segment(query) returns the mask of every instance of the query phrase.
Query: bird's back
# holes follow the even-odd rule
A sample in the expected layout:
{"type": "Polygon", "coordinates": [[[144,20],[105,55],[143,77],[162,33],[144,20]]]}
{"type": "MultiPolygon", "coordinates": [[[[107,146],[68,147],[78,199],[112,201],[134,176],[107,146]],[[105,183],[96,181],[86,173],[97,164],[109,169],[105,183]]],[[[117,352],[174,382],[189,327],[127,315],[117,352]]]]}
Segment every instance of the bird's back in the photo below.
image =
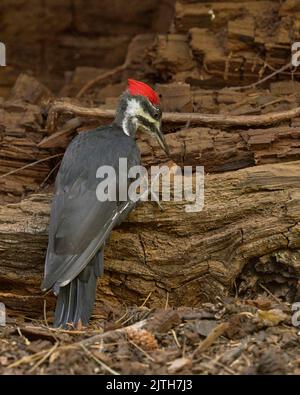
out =
{"type": "Polygon", "coordinates": [[[71,142],[66,151],[56,181],[56,190],[52,205],[49,232],[49,242],[46,260],[43,288],[47,289],[55,285],[59,287],[67,284],[79,274],[102,246],[106,239],[113,225],[112,218],[117,219],[125,202],[111,201],[98,201],[96,193],[97,187],[100,181],[96,176],[98,168],[102,166],[110,166],[114,168],[117,176],[119,171],[119,158],[128,158],[128,168],[140,163],[140,154],[135,140],[124,134],[121,128],[110,126],[79,134],[71,142]]]}

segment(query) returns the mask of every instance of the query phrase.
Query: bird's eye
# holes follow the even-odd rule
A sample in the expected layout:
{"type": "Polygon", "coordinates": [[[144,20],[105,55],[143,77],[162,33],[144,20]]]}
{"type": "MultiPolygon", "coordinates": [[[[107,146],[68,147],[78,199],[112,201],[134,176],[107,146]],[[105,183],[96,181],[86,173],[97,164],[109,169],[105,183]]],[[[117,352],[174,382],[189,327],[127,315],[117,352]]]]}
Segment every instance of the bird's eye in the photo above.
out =
{"type": "Polygon", "coordinates": [[[159,120],[161,117],[161,110],[157,110],[153,115],[153,117],[155,120],[159,120]]]}

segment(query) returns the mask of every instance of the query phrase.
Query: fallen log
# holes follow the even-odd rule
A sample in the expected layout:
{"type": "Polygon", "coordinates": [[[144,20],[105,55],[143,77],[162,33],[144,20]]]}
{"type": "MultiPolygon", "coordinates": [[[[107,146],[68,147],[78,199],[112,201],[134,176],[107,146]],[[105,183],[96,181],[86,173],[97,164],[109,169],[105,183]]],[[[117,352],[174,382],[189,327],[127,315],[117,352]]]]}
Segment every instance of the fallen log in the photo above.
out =
{"type": "MultiPolygon", "coordinates": [[[[175,113],[164,112],[162,119],[163,122],[174,124],[182,124],[187,123],[191,124],[208,125],[237,126],[253,127],[264,126],[281,122],[300,116],[300,107],[296,107],[285,111],[275,112],[271,112],[266,114],[256,115],[242,115],[212,114],[190,113],[175,113]]],[[[57,119],[60,113],[71,113],[81,117],[92,117],[104,120],[110,120],[114,118],[115,114],[115,110],[96,108],[89,108],[81,106],[62,100],[57,100],[52,105],[48,113],[47,126],[48,132],[52,133],[56,130],[57,124],[57,119]]],[[[39,146],[43,146],[43,142],[41,142],[39,146]]]]}
{"type": "MultiPolygon", "coordinates": [[[[235,288],[235,293],[248,288],[242,273],[250,268],[264,274],[260,281],[280,289],[283,297],[296,295],[300,271],[299,267],[300,245],[300,161],[281,164],[264,165],[217,175],[207,175],[205,179],[205,205],[203,211],[192,213],[185,212],[186,202],[163,202],[163,213],[151,202],[141,204],[119,228],[112,232],[105,254],[105,273],[99,282],[95,312],[99,313],[108,306],[142,304],[147,297],[147,305],[160,307],[165,306],[167,299],[170,306],[188,305],[195,306],[204,301],[212,301],[227,294],[235,288]]],[[[11,312],[42,318],[44,299],[49,309],[53,308],[54,300],[50,295],[44,296],[40,290],[47,239],[47,229],[51,196],[39,194],[30,197],[20,202],[0,207],[0,301],[5,303],[11,312]]],[[[248,278],[252,291],[257,284],[252,274],[248,278]]]]}
{"type": "MultiPolygon", "coordinates": [[[[14,201],[16,196],[20,197],[26,193],[36,191],[48,175],[52,168],[51,163],[47,158],[53,155],[48,150],[39,148],[37,145],[45,136],[46,132],[43,128],[43,112],[40,106],[18,100],[16,101],[7,101],[0,105],[0,139],[1,143],[0,150],[0,202],[9,202],[14,201]],[[4,174],[10,173],[21,168],[25,169],[18,173],[13,177],[8,176],[3,177],[4,174]],[[37,162],[35,166],[26,167],[33,162],[37,162]]],[[[42,92],[35,92],[38,94],[34,98],[35,101],[42,92]]]]}
{"type": "MultiPolygon", "coordinates": [[[[215,173],[241,169],[251,166],[270,163],[277,163],[296,160],[300,160],[300,144],[299,140],[300,132],[299,127],[282,126],[278,127],[262,129],[237,130],[233,133],[229,131],[203,127],[183,129],[175,133],[166,134],[166,140],[170,150],[170,159],[180,166],[192,166],[203,165],[207,173],[215,173]]],[[[147,167],[168,161],[168,159],[155,140],[141,134],[138,138],[138,142],[141,152],[143,165],[147,167]]],[[[55,158],[59,160],[63,154],[61,153],[50,156],[37,162],[29,163],[19,168],[14,168],[4,175],[0,175],[0,183],[13,176],[21,176],[30,169],[39,166],[44,161],[48,163],[55,158]]],[[[59,132],[57,140],[52,140],[53,146],[63,148],[67,146],[69,140],[60,140],[60,136],[65,135],[65,128],[59,132]]],[[[79,118],[73,118],[67,123],[70,130],[79,125],[75,123],[79,118]]],[[[53,165],[53,171],[58,167],[58,161],[57,166],[53,165]]]]}
{"type": "MultiPolygon", "coordinates": [[[[103,124],[107,120],[75,117],[70,119],[55,133],[46,136],[43,118],[43,110],[40,105],[30,104],[20,100],[3,102],[0,109],[0,128],[2,132],[2,144],[0,150],[0,202],[14,202],[30,192],[35,192],[52,180],[64,150],[68,144],[74,131],[85,131],[103,124]]],[[[300,159],[299,126],[281,126],[275,125],[261,128],[258,124],[247,130],[244,125],[230,128],[219,126],[183,128],[179,131],[167,130],[166,138],[171,154],[170,158],[179,165],[204,165],[207,172],[221,172],[243,168],[259,164],[283,162],[300,159]]],[[[142,163],[148,167],[169,160],[153,139],[141,134],[138,137],[142,155],[142,163]]],[[[241,119],[250,118],[254,124],[261,116],[266,118],[275,113],[247,116],[234,116],[226,114],[217,115],[176,113],[165,113],[186,120],[186,115],[205,117],[223,122],[233,119],[237,122],[241,119]]],[[[32,95],[31,84],[31,79],[21,76],[16,86],[15,92],[35,101],[47,93],[41,85],[39,97],[32,95]]],[[[295,115],[299,109],[295,108],[291,110],[280,112],[281,116],[290,114],[295,115]]],[[[219,100],[227,103],[229,99],[224,94],[219,100]]],[[[93,112],[95,109],[86,109],[93,112]]],[[[108,113],[113,115],[113,110],[108,113]]],[[[187,96],[183,95],[184,101],[187,96]]],[[[74,105],[70,104],[72,110],[74,105]]]]}
{"type": "MultiPolygon", "coordinates": [[[[170,133],[166,135],[166,141],[170,149],[170,158],[180,166],[192,166],[201,165],[205,167],[205,171],[209,173],[223,172],[232,170],[236,170],[251,166],[270,163],[276,163],[296,160],[300,160],[300,127],[278,126],[262,129],[236,130],[232,132],[215,128],[210,128],[202,127],[183,129],[175,133],[170,133]]],[[[165,154],[153,139],[141,136],[139,142],[142,155],[142,161],[144,165],[149,166],[164,162],[166,158],[165,154]]]]}
{"type": "MultiPolygon", "coordinates": [[[[281,126],[275,126],[262,129],[237,129],[233,132],[229,130],[224,130],[217,128],[202,127],[184,128],[174,133],[169,133],[165,135],[166,141],[170,150],[170,158],[180,166],[189,165],[200,165],[204,166],[206,172],[221,172],[239,169],[260,164],[300,160],[300,145],[299,141],[300,131],[299,127],[281,126]]],[[[143,165],[148,166],[155,165],[166,161],[167,157],[156,142],[156,141],[142,134],[138,134],[138,140],[141,152],[143,165]]],[[[73,132],[72,125],[77,125],[78,118],[72,118],[65,126],[62,130],[47,137],[39,144],[42,147],[59,147],[64,148],[67,144],[66,135],[73,132]]],[[[84,129],[89,130],[88,125],[84,129]]]]}

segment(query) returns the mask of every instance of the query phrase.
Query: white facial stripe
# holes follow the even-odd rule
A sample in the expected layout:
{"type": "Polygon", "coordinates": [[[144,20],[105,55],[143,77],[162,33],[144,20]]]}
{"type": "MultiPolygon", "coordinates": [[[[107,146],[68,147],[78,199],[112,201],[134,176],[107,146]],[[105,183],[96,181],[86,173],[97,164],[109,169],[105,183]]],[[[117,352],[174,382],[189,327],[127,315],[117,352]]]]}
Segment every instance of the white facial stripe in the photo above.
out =
{"type": "Polygon", "coordinates": [[[127,121],[124,117],[124,119],[122,123],[122,128],[126,135],[129,136],[130,136],[130,134],[127,127],[127,121]]]}
{"type": "Polygon", "coordinates": [[[122,125],[124,131],[129,137],[130,135],[127,125],[128,125],[128,120],[130,117],[132,121],[136,123],[137,122],[135,117],[139,111],[140,107],[141,108],[139,103],[136,99],[132,99],[128,101],[128,103],[127,107],[125,111],[124,118],[122,125]]]}
{"type": "Polygon", "coordinates": [[[126,112],[125,114],[130,116],[134,116],[139,114],[141,110],[141,107],[139,101],[135,99],[130,99],[128,102],[127,109],[126,107],[126,112]]]}
{"type": "MultiPolygon", "coordinates": [[[[144,111],[138,100],[137,100],[133,98],[128,101],[128,103],[124,116],[124,118],[122,126],[124,131],[127,135],[130,135],[127,125],[128,125],[128,119],[131,119],[131,122],[135,123],[136,127],[137,125],[137,116],[141,116],[146,119],[151,123],[155,123],[158,129],[160,125],[160,122],[156,120],[153,119],[150,114],[144,111]]],[[[149,100],[150,105],[155,109],[155,108],[149,100]]]]}
{"type": "Polygon", "coordinates": [[[125,115],[124,119],[122,123],[122,127],[126,135],[130,136],[130,133],[128,127],[128,125],[129,121],[128,123],[129,118],[130,118],[132,124],[133,123],[137,129],[137,119],[135,117],[131,117],[131,119],[130,117],[125,115]]]}

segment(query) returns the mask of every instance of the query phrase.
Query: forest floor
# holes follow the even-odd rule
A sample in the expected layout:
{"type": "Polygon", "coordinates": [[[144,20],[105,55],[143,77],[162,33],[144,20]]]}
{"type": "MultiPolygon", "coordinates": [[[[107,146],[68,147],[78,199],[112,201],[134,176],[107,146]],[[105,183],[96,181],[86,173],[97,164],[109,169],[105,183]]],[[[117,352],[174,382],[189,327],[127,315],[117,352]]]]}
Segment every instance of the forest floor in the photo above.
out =
{"type": "Polygon", "coordinates": [[[151,309],[142,307],[111,313],[109,318],[104,321],[94,316],[88,329],[73,330],[56,330],[51,327],[51,323],[34,321],[20,324],[8,322],[6,327],[0,327],[0,374],[144,374],[266,374],[300,374],[300,329],[293,325],[293,318],[296,319],[297,312],[293,312],[290,304],[280,302],[274,295],[260,297],[254,300],[243,300],[236,298],[228,298],[215,304],[207,303],[195,308],[183,307],[179,308],[151,309]]]}
{"type": "MultiPolygon", "coordinates": [[[[72,105],[106,111],[115,109],[118,98],[126,87],[128,76],[156,84],[164,113],[191,113],[227,118],[227,123],[213,122],[164,122],[164,132],[171,151],[170,159],[181,166],[204,165],[207,173],[220,175],[218,186],[222,184],[221,173],[259,166],[300,160],[300,73],[290,64],[291,42],[300,41],[298,31],[299,15],[298,2],[273,0],[266,2],[211,1],[208,8],[208,2],[180,1],[174,9],[165,1],[155,20],[155,26],[144,29],[144,21],[138,15],[148,14],[149,4],[128,6],[127,22],[122,26],[124,16],[112,18],[113,7],[103,7],[100,20],[108,25],[115,19],[117,29],[113,37],[99,34],[99,19],[90,17],[90,10],[77,0],[75,22],[68,5],[55,14],[56,23],[43,23],[50,30],[26,28],[41,23],[41,15],[49,15],[43,10],[23,19],[18,28],[24,41],[36,43],[26,49],[27,57],[19,44],[14,52],[15,66],[1,68],[0,94],[0,209],[3,202],[9,213],[4,215],[0,232],[3,237],[0,268],[1,302],[24,308],[20,322],[13,311],[8,311],[6,326],[0,326],[0,374],[232,374],[300,374],[300,329],[296,320],[298,312],[291,304],[279,299],[299,300],[299,178],[295,172],[287,177],[279,171],[270,185],[258,183],[256,188],[262,199],[258,211],[251,218],[252,205],[234,212],[240,196],[232,194],[232,217],[222,217],[217,194],[211,209],[219,208],[221,220],[212,216],[220,233],[220,243],[211,255],[218,262],[227,261],[227,252],[235,249],[238,244],[228,242],[236,232],[237,219],[248,226],[250,242],[258,252],[246,254],[241,248],[240,275],[247,297],[231,297],[193,307],[152,309],[145,300],[141,307],[122,308],[92,318],[89,327],[66,330],[53,329],[45,308],[44,320],[30,320],[23,315],[41,313],[40,282],[45,251],[44,217],[46,209],[41,213],[41,228],[38,234],[35,215],[25,205],[26,222],[17,217],[14,226],[10,205],[19,201],[29,194],[52,186],[62,153],[73,136],[112,120],[68,111],[72,105]],[[288,184],[289,206],[285,206],[285,197],[272,207],[268,218],[269,194],[284,196],[288,184]],[[57,98],[66,98],[63,111],[50,115],[57,98]],[[259,117],[260,122],[239,121],[238,117],[259,117]],[[278,293],[263,286],[272,282],[278,293]],[[31,75],[21,73],[16,80],[19,70],[29,70],[31,75]],[[281,121],[273,122],[274,113],[279,114],[281,121]],[[264,290],[263,296],[256,292],[256,286],[264,290]],[[16,243],[20,235],[25,246],[16,243]],[[294,110],[297,115],[285,116],[294,110]],[[39,77],[34,70],[43,71],[39,77]],[[19,295],[25,288],[27,295],[19,295]],[[291,242],[286,235],[291,231],[291,242]]],[[[138,137],[143,164],[150,166],[164,163],[166,157],[151,140],[138,137]]],[[[202,245],[201,234],[205,235],[204,251],[217,236],[208,232],[204,224],[202,233],[192,233],[191,244],[202,245]]],[[[12,7],[11,16],[2,30],[12,44],[15,40],[15,12],[12,7]]],[[[121,249],[124,259],[131,260],[129,244],[136,236],[128,234],[121,249]]],[[[145,254],[144,246],[139,241],[140,254],[143,261],[145,254]]],[[[160,244],[155,241],[150,249],[160,251],[160,244]]],[[[237,233],[243,242],[245,234],[242,227],[237,233]]],[[[156,264],[160,255],[147,259],[156,264]]],[[[245,193],[252,192],[245,180],[245,193]]],[[[192,266],[196,251],[189,258],[192,266]]],[[[120,274],[117,266],[115,273],[117,281],[120,274]]],[[[206,254],[202,261],[208,267],[206,254]]],[[[228,190],[235,189],[228,183],[228,190]]]]}

